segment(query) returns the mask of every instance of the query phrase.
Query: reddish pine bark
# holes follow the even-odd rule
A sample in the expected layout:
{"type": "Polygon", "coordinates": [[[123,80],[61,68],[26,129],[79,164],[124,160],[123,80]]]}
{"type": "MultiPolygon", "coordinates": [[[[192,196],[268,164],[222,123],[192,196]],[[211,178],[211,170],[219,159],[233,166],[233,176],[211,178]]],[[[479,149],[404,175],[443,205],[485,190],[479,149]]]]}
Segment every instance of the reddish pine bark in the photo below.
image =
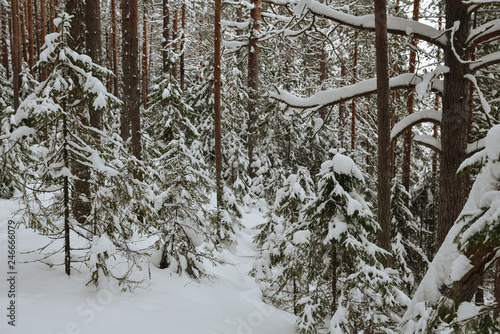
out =
{"type": "MultiPolygon", "coordinates": [[[[377,85],[378,133],[378,206],[377,210],[378,216],[378,221],[381,228],[379,236],[379,246],[385,250],[390,251],[390,192],[391,188],[390,183],[390,102],[389,75],[389,69],[387,39],[387,33],[386,0],[375,0],[376,56],[377,85]]],[[[390,265],[390,257],[384,256],[381,261],[386,268],[390,265]]]]}
{"type": "Polygon", "coordinates": [[[214,39],[214,107],[215,143],[215,151],[216,173],[217,199],[217,204],[218,208],[222,208],[223,203],[222,200],[222,151],[221,128],[221,0],[215,0],[215,15],[214,24],[215,28],[214,39]]]}
{"type": "Polygon", "coordinates": [[[132,153],[137,159],[141,159],[140,107],[139,76],[138,59],[139,55],[138,46],[138,0],[122,0],[122,69],[123,77],[122,79],[123,105],[121,113],[121,136],[125,141],[131,136],[132,146],[132,153]]]}
{"type": "Polygon", "coordinates": [[[147,80],[148,74],[147,76],[148,68],[148,55],[147,48],[148,50],[147,37],[147,17],[146,8],[144,5],[143,14],[143,37],[142,60],[142,101],[144,109],[148,108],[147,107],[147,84],[148,86],[147,80]]]}
{"type": "MultiPolygon", "coordinates": [[[[351,151],[355,151],[356,124],[356,98],[353,98],[351,104],[351,151]]],[[[354,85],[357,81],[357,74],[358,52],[358,48],[357,41],[358,37],[358,33],[357,30],[354,34],[354,43],[353,64],[353,68],[352,72],[353,76],[353,83],[354,85]]]]}
{"type": "Polygon", "coordinates": [[[2,3],[0,6],[1,26],[1,32],[2,54],[2,64],[6,71],[6,78],[10,78],[9,60],[8,51],[8,46],[7,39],[8,41],[9,30],[7,26],[8,18],[8,12],[2,3]]]}
{"type": "Polygon", "coordinates": [[[162,53],[163,65],[163,69],[165,73],[168,72],[168,65],[167,67],[168,60],[169,54],[168,56],[168,51],[170,40],[170,35],[169,31],[170,27],[169,16],[169,9],[168,0],[163,0],[163,41],[162,45],[163,49],[162,53]]]}
{"type": "Polygon", "coordinates": [[[14,109],[17,110],[19,106],[19,96],[21,81],[20,75],[21,69],[21,42],[20,25],[19,4],[19,0],[12,0],[11,7],[11,14],[12,16],[11,20],[12,24],[12,45],[11,49],[12,55],[12,59],[14,100],[14,109]]]}
{"type": "Polygon", "coordinates": [[[113,79],[114,95],[118,97],[119,96],[118,77],[119,73],[118,72],[118,54],[117,31],[117,25],[116,4],[116,0],[111,0],[112,28],[112,67],[114,76],[113,79]]]}
{"type": "MultiPolygon", "coordinates": [[[[463,77],[469,72],[467,64],[463,64],[458,60],[453,51],[449,40],[444,49],[444,64],[449,67],[450,71],[444,75],[444,92],[442,97],[443,113],[441,127],[441,136],[442,150],[440,156],[440,189],[439,196],[440,200],[438,225],[437,230],[437,246],[439,247],[464,206],[466,197],[466,177],[455,173],[467,156],[466,152],[467,144],[467,126],[469,99],[469,82],[463,77]]],[[[470,50],[463,49],[470,29],[470,18],[468,14],[468,6],[454,0],[446,0],[446,29],[450,31],[455,21],[460,21],[460,26],[454,37],[454,43],[457,54],[462,59],[470,59],[470,50]]]]}

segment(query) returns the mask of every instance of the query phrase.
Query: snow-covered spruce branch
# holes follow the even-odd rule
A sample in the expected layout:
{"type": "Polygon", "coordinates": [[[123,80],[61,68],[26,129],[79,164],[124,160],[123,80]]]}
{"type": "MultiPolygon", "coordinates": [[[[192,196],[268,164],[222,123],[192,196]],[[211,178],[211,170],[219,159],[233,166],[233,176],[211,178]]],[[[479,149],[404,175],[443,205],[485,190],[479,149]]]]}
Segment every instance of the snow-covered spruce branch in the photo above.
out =
{"type": "MultiPolygon", "coordinates": [[[[276,88],[276,92],[270,94],[270,97],[284,103],[290,107],[301,109],[318,109],[322,107],[341,103],[351,99],[369,95],[375,93],[377,88],[376,81],[376,77],[351,85],[328,90],[320,91],[311,96],[306,98],[302,98],[283,90],[276,88]]],[[[389,85],[391,89],[396,89],[414,87],[424,80],[420,77],[411,73],[406,73],[390,79],[389,85]]],[[[433,91],[442,92],[442,80],[433,80],[431,88],[433,91]]]]}
{"type": "Polygon", "coordinates": [[[470,65],[471,72],[475,72],[481,69],[489,66],[492,65],[500,63],[500,50],[499,52],[495,52],[484,56],[482,58],[478,59],[476,63],[470,65]]]}
{"type": "MultiPolygon", "coordinates": [[[[294,14],[297,16],[306,11],[309,11],[314,14],[331,20],[338,23],[355,28],[364,30],[375,31],[375,15],[356,16],[347,14],[343,12],[335,10],[330,7],[315,0],[301,0],[294,9],[294,14]]],[[[387,16],[387,29],[388,33],[402,35],[412,35],[420,39],[441,47],[445,46],[448,38],[440,31],[426,24],[416,21],[397,17],[387,16]]]]}

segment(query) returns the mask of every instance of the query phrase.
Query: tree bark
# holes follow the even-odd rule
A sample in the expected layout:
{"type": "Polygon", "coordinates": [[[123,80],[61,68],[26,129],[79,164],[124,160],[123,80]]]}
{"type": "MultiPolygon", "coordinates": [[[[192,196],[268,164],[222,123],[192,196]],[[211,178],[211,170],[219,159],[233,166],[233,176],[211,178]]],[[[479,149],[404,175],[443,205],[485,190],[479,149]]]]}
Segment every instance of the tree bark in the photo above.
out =
{"type": "MultiPolygon", "coordinates": [[[[356,98],[353,98],[351,104],[351,151],[355,150],[356,127],[356,98]]],[[[353,68],[352,72],[353,78],[353,83],[354,85],[357,81],[357,74],[358,52],[358,33],[359,32],[355,31],[354,36],[354,41],[353,64],[353,68]]]]}
{"type": "Polygon", "coordinates": [[[439,247],[464,206],[466,197],[466,176],[456,174],[459,166],[466,159],[468,106],[469,102],[469,82],[463,76],[468,73],[468,64],[462,64],[456,57],[452,48],[451,40],[458,55],[461,59],[468,59],[470,51],[464,48],[470,27],[470,19],[468,15],[468,7],[459,1],[451,0],[446,0],[446,29],[450,31],[457,20],[461,23],[452,40],[450,32],[448,33],[450,38],[444,49],[444,64],[450,68],[449,72],[444,74],[444,89],[442,101],[443,109],[441,128],[441,135],[442,151],[440,155],[440,187],[439,196],[440,200],[439,211],[439,218],[437,230],[437,246],[439,247]]]}
{"type": "Polygon", "coordinates": [[[9,31],[7,23],[8,21],[8,12],[6,8],[5,8],[3,4],[0,4],[1,26],[1,32],[2,54],[2,64],[6,72],[6,78],[8,79],[10,78],[9,59],[8,52],[9,52],[8,48],[8,44],[7,42],[9,34],[9,31]]]}
{"type": "Polygon", "coordinates": [[[168,58],[169,56],[168,51],[170,40],[170,35],[169,31],[170,27],[169,18],[169,7],[168,0],[163,0],[163,44],[162,42],[163,49],[162,53],[163,67],[164,73],[167,73],[169,69],[168,68],[168,58]]]}
{"type": "Polygon", "coordinates": [[[131,135],[132,145],[132,153],[137,159],[141,159],[140,108],[139,76],[138,61],[138,0],[123,0],[122,5],[122,66],[123,78],[122,80],[123,104],[121,115],[121,137],[126,141],[131,135]]]}
{"type": "MultiPolygon", "coordinates": [[[[390,191],[391,187],[390,182],[390,107],[389,68],[387,42],[387,33],[386,0],[375,0],[375,7],[376,52],[377,89],[378,129],[378,212],[378,220],[381,230],[379,237],[379,246],[385,250],[390,251],[390,191]]],[[[384,256],[381,261],[386,268],[390,265],[390,257],[384,256]]]]}
{"type": "Polygon", "coordinates": [[[27,0],[27,15],[26,19],[28,34],[28,53],[29,51],[28,63],[30,70],[32,70],[34,66],[35,62],[34,43],[34,33],[33,20],[39,21],[33,17],[33,1],[31,0],[27,0]]]}
{"type": "Polygon", "coordinates": [[[12,45],[11,49],[12,55],[13,83],[14,99],[14,109],[17,110],[19,106],[21,79],[20,75],[21,69],[21,44],[19,7],[19,0],[12,0],[11,6],[12,24],[12,45]]]}
{"type": "MultiPolygon", "coordinates": [[[[55,4],[55,0],[49,0],[49,19],[50,31],[51,33],[56,31],[56,27],[54,24],[54,20],[56,15],[55,10],[56,5],[55,4]]],[[[68,5],[65,6],[68,7],[68,5]]]]}
{"type": "Polygon", "coordinates": [[[147,109],[147,89],[148,81],[147,83],[148,73],[148,58],[147,27],[147,10],[144,4],[143,13],[143,37],[142,60],[142,101],[144,109],[147,109]]]}
{"type": "MultiPolygon", "coordinates": [[[[46,0],[40,0],[40,26],[41,24],[40,35],[41,45],[43,46],[45,42],[45,37],[47,33],[47,25],[46,4],[46,0]]],[[[44,81],[47,77],[47,73],[46,69],[42,69],[40,75],[41,81],[44,81]]]]}
{"type": "MultiPolygon", "coordinates": [[[[177,54],[178,50],[178,11],[177,8],[174,12],[173,26],[172,31],[173,47],[173,51],[176,58],[177,58],[177,54]]],[[[178,70],[177,59],[173,65],[172,74],[174,79],[177,79],[178,75],[178,70]]]]}
{"type": "Polygon", "coordinates": [[[112,22],[111,20],[112,28],[112,67],[114,76],[113,79],[113,87],[114,94],[117,98],[119,96],[119,92],[118,77],[119,76],[118,69],[118,54],[117,31],[117,25],[116,4],[116,0],[111,0],[111,10],[112,22]]]}
{"type": "Polygon", "coordinates": [[[214,102],[215,150],[216,176],[217,198],[217,205],[220,210],[223,204],[222,197],[223,190],[222,187],[222,157],[221,112],[221,37],[221,0],[215,0],[215,20],[214,24],[215,28],[214,41],[214,102]]]}
{"type": "Polygon", "coordinates": [[[250,12],[251,20],[251,26],[249,42],[248,71],[248,103],[247,108],[248,114],[247,133],[248,158],[249,162],[248,169],[248,173],[251,178],[255,177],[255,171],[252,165],[254,161],[254,155],[257,138],[257,132],[258,130],[256,124],[258,117],[258,104],[259,98],[258,94],[259,80],[259,44],[258,35],[260,30],[261,8],[260,10],[261,0],[252,0],[253,7],[250,12]]]}
{"type": "Polygon", "coordinates": [[[181,15],[181,25],[182,29],[181,42],[180,50],[181,48],[180,61],[180,85],[181,91],[185,92],[184,91],[185,81],[185,51],[184,53],[186,37],[185,39],[186,10],[186,6],[184,0],[182,4],[181,15]]]}
{"type": "MultiPolygon", "coordinates": [[[[102,50],[101,25],[101,15],[100,0],[86,0],[85,9],[85,22],[86,28],[85,33],[86,51],[88,56],[97,64],[101,64],[102,50]]],[[[90,125],[95,128],[100,129],[102,128],[102,113],[100,109],[96,109],[91,106],[90,109],[90,125]]]]}

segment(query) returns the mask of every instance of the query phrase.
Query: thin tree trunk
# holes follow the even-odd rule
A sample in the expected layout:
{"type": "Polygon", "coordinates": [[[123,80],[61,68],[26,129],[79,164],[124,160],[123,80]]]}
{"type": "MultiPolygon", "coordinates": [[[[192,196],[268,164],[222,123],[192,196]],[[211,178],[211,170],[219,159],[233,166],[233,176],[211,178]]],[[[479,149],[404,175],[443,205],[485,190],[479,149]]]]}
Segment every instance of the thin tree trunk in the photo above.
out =
{"type": "MultiPolygon", "coordinates": [[[[381,230],[379,237],[379,246],[385,250],[390,251],[390,166],[390,96],[389,83],[387,37],[386,0],[375,0],[376,54],[377,88],[378,130],[378,220],[381,230]]],[[[381,261],[386,268],[390,265],[390,257],[384,256],[381,261]]]]}
{"type": "Polygon", "coordinates": [[[37,53],[36,58],[39,59],[40,51],[41,46],[42,46],[40,38],[40,33],[39,35],[40,29],[40,23],[39,16],[38,1],[36,0],[33,1],[34,9],[35,31],[36,43],[36,47],[37,53]]]}
{"type": "Polygon", "coordinates": [[[169,58],[168,50],[170,41],[169,24],[170,26],[169,19],[169,7],[168,0],[163,0],[163,41],[162,45],[163,49],[162,53],[163,67],[164,73],[167,73],[169,71],[168,66],[168,56],[169,58]]]}
{"type": "MultiPolygon", "coordinates": [[[[325,49],[323,45],[321,45],[319,68],[320,75],[319,78],[319,84],[322,90],[323,90],[327,87],[325,87],[325,82],[327,78],[326,54],[326,53],[325,49]]],[[[322,107],[319,111],[319,115],[324,122],[326,118],[326,107],[322,107]]]]}
{"type": "Polygon", "coordinates": [[[495,262],[495,283],[494,287],[495,301],[498,305],[495,309],[494,315],[497,319],[500,314],[500,258],[498,258],[495,262]]]}
{"type": "MultiPolygon", "coordinates": [[[[348,116],[346,108],[346,104],[347,103],[343,102],[339,104],[339,109],[340,127],[341,131],[339,135],[340,136],[340,140],[341,148],[345,148],[344,135],[347,131],[346,131],[345,127],[347,123],[346,119],[348,116]]],[[[344,60],[342,60],[341,67],[341,76],[344,86],[346,82],[345,78],[347,74],[347,70],[346,65],[344,60]]]]}
{"type": "MultiPolygon", "coordinates": [[[[71,270],[71,259],[70,236],[70,225],[69,216],[70,210],[69,187],[69,178],[66,174],[64,177],[63,191],[64,195],[64,234],[65,266],[65,273],[70,276],[71,270]]],[[[64,116],[63,123],[63,131],[64,143],[63,156],[65,168],[69,168],[68,145],[68,136],[67,121],[66,116],[64,116]]]]}
{"type": "Polygon", "coordinates": [[[7,42],[9,34],[8,23],[7,25],[8,19],[8,12],[6,8],[5,8],[3,4],[1,4],[1,13],[0,11],[1,19],[1,29],[2,29],[1,33],[2,51],[2,64],[6,71],[6,79],[10,78],[9,59],[8,52],[9,52],[8,48],[8,44],[7,42]]]}
{"type": "MultiPolygon", "coordinates": [[[[46,4],[46,0],[40,0],[40,19],[41,23],[40,36],[42,46],[45,42],[45,37],[47,33],[47,25],[46,4]]],[[[41,81],[45,80],[47,77],[47,73],[46,69],[42,69],[41,72],[40,77],[41,75],[41,81]]]]}
{"type": "Polygon", "coordinates": [[[33,20],[39,21],[37,19],[33,17],[33,1],[31,0],[27,0],[27,16],[26,20],[28,33],[28,52],[29,50],[28,64],[31,72],[33,68],[35,63],[34,42],[34,33],[33,20]]]}
{"type": "Polygon", "coordinates": [[[143,14],[143,37],[142,60],[142,101],[144,109],[147,109],[147,89],[148,81],[147,83],[148,71],[148,54],[147,49],[148,51],[147,36],[147,9],[144,3],[143,14]]]}
{"type": "MultiPolygon", "coordinates": [[[[176,58],[178,58],[177,57],[178,47],[178,11],[177,8],[174,12],[173,27],[172,31],[173,47],[173,51],[176,58]]],[[[178,75],[178,70],[177,59],[176,60],[174,66],[173,64],[172,74],[174,79],[177,79],[178,75]]]]}
{"type": "Polygon", "coordinates": [[[214,41],[214,102],[215,150],[216,176],[217,198],[217,205],[220,210],[223,204],[222,197],[223,190],[222,187],[222,157],[221,112],[221,0],[215,0],[215,15],[214,24],[215,28],[214,41]]]}
{"type": "Polygon", "coordinates": [[[118,74],[119,76],[118,69],[118,54],[117,31],[117,25],[116,4],[116,0],[111,0],[112,30],[112,67],[114,76],[113,79],[114,95],[118,97],[119,95],[118,74]]]}
{"type": "MultiPolygon", "coordinates": [[[[351,151],[355,150],[356,127],[356,98],[353,98],[351,104],[351,151]]],[[[354,85],[357,81],[357,74],[358,52],[358,33],[359,32],[355,31],[354,36],[354,43],[353,64],[353,68],[352,72],[353,76],[353,83],[354,85]]]]}
{"type": "Polygon", "coordinates": [[[12,45],[11,49],[12,55],[13,83],[14,97],[14,109],[17,110],[19,106],[21,79],[20,75],[21,69],[21,44],[19,8],[19,4],[18,0],[12,0],[11,6],[12,24],[12,45]]]}
{"type": "MultiPolygon", "coordinates": [[[[395,176],[395,163],[396,165],[395,152],[396,140],[391,140],[390,152],[391,160],[390,175],[391,181],[395,176]]],[[[397,89],[392,92],[391,104],[392,108],[391,109],[391,131],[396,123],[396,109],[397,89]]],[[[392,76],[396,76],[398,73],[398,64],[397,59],[393,66],[393,72],[392,76]]],[[[395,10],[395,16],[398,16],[400,8],[400,2],[401,1],[397,0],[395,10]]],[[[394,36],[395,43],[393,46],[394,52],[397,53],[397,49],[398,47],[397,42],[398,40],[398,36],[394,36]]]]}
{"type": "Polygon", "coordinates": [[[180,61],[180,83],[181,91],[184,91],[185,79],[185,51],[184,53],[186,37],[185,39],[186,10],[186,6],[184,0],[182,4],[181,15],[181,25],[182,29],[181,42],[180,50],[181,48],[180,61]]]}
{"type": "MultiPolygon", "coordinates": [[[[412,133],[411,127],[406,130],[404,138],[403,168],[402,173],[402,184],[409,193],[410,185],[410,179],[411,157],[412,133]]],[[[412,47],[410,50],[409,62],[409,66],[408,73],[415,73],[416,57],[416,53],[413,48],[416,48],[417,44],[416,38],[413,37],[410,42],[412,47]]],[[[407,89],[407,102],[406,104],[407,114],[412,114],[414,106],[414,93],[413,89],[407,89]]],[[[413,9],[413,15],[412,19],[415,21],[419,21],[420,0],[414,0],[413,9]]],[[[409,198],[405,197],[405,202],[408,206],[409,198]]]]}

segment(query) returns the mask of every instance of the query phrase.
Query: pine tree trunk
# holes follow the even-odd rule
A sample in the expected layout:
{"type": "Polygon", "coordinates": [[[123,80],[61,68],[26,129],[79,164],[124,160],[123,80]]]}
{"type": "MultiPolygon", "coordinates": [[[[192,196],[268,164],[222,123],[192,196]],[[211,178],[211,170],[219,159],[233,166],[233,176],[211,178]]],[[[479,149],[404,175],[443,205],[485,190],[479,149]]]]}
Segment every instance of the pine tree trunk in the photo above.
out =
{"type": "Polygon", "coordinates": [[[19,4],[18,0],[12,0],[11,6],[12,24],[12,45],[11,49],[12,55],[13,82],[14,100],[14,109],[17,110],[19,106],[21,79],[20,75],[21,69],[21,42],[20,27],[19,4]]]}
{"type": "MultiPolygon", "coordinates": [[[[42,46],[45,42],[45,37],[47,33],[47,25],[46,4],[46,0],[40,0],[40,23],[41,27],[40,32],[40,37],[42,46]]],[[[47,77],[47,71],[43,68],[40,75],[41,81],[45,80],[47,77]]]]}
{"type": "Polygon", "coordinates": [[[169,56],[168,54],[168,50],[170,41],[169,26],[170,25],[169,20],[169,7],[168,0],[163,0],[163,41],[162,45],[163,49],[162,53],[163,67],[164,72],[167,73],[169,70],[167,65],[169,56]]]}
{"type": "MultiPolygon", "coordinates": [[[[101,25],[101,15],[100,0],[86,0],[85,5],[85,26],[86,24],[85,36],[86,52],[88,56],[92,58],[93,62],[97,64],[101,64],[102,50],[101,25]]],[[[90,107],[90,125],[95,128],[100,129],[102,128],[102,114],[101,110],[90,107]]]]}
{"type": "MultiPolygon", "coordinates": [[[[69,190],[70,186],[69,182],[69,178],[66,174],[64,177],[63,191],[64,199],[63,198],[64,204],[64,245],[65,261],[64,259],[65,267],[65,273],[70,276],[71,268],[71,258],[70,235],[70,223],[69,219],[70,207],[69,190]]],[[[66,116],[63,116],[63,133],[64,141],[63,156],[64,164],[65,168],[69,168],[68,143],[68,136],[67,121],[66,116]]]]}
{"type": "MultiPolygon", "coordinates": [[[[463,76],[468,73],[468,65],[460,62],[455,55],[449,40],[444,51],[444,61],[449,70],[444,76],[444,89],[442,98],[443,112],[441,127],[441,138],[442,148],[440,156],[440,168],[439,217],[437,231],[437,247],[441,245],[448,232],[463,208],[466,197],[466,176],[456,174],[458,168],[467,156],[466,152],[467,144],[467,126],[469,99],[469,82],[463,76]]],[[[449,32],[455,22],[460,21],[459,30],[455,33],[453,42],[458,56],[463,59],[468,59],[470,55],[470,50],[464,50],[461,46],[465,44],[470,28],[470,18],[468,14],[468,6],[454,0],[446,0],[446,28],[449,32]]]]}
{"type": "MultiPolygon", "coordinates": [[[[175,57],[177,57],[178,47],[178,12],[177,8],[174,12],[174,15],[172,31],[173,46],[173,50],[175,57]]],[[[172,74],[174,79],[178,79],[178,69],[177,58],[174,65],[173,64],[172,74]]]]}
{"type": "Polygon", "coordinates": [[[118,54],[117,31],[117,23],[116,4],[116,0],[111,0],[111,10],[112,22],[111,20],[112,28],[112,67],[114,76],[113,79],[113,85],[114,89],[113,90],[115,96],[118,98],[119,94],[118,75],[119,77],[118,68],[118,54]]]}
{"type": "MultiPolygon", "coordinates": [[[[351,104],[351,152],[355,150],[356,127],[356,98],[353,98],[351,104]]],[[[354,43],[353,64],[353,68],[352,72],[353,76],[353,83],[354,85],[357,81],[357,74],[358,52],[358,33],[359,32],[355,31],[354,36],[354,43]]]]}
{"type": "Polygon", "coordinates": [[[148,84],[147,80],[148,76],[148,59],[147,28],[147,12],[146,7],[144,4],[143,13],[143,37],[142,60],[142,101],[144,109],[147,109],[147,88],[148,84]]]}
{"type": "Polygon", "coordinates": [[[185,92],[184,91],[185,81],[185,51],[184,53],[186,37],[185,36],[185,32],[186,26],[185,28],[186,20],[186,6],[184,0],[182,4],[181,15],[181,25],[182,29],[181,42],[180,50],[181,48],[180,61],[180,85],[181,91],[185,92]]]}
{"type": "MultiPolygon", "coordinates": [[[[49,0],[49,19],[50,31],[51,33],[56,31],[56,26],[54,25],[54,21],[56,14],[55,10],[56,6],[55,4],[55,0],[49,0]]],[[[68,5],[66,5],[66,8],[68,8],[68,5]]]]}
{"type": "Polygon", "coordinates": [[[31,0],[27,0],[27,16],[26,18],[28,34],[28,53],[29,51],[28,63],[30,70],[32,70],[34,66],[35,62],[34,43],[34,31],[33,22],[34,18],[35,20],[37,19],[33,17],[33,1],[31,0]]]}
{"type": "MultiPolygon", "coordinates": [[[[390,182],[390,102],[388,54],[387,41],[387,33],[386,0],[375,0],[376,54],[377,87],[378,131],[378,206],[377,210],[378,216],[378,220],[381,230],[379,237],[379,246],[385,250],[390,251],[390,194],[391,187],[390,182]]],[[[386,268],[390,264],[390,258],[384,255],[382,262],[386,268]]]]}
{"type": "MultiPolygon", "coordinates": [[[[345,130],[344,130],[347,123],[346,118],[348,117],[346,108],[346,104],[347,103],[343,102],[339,104],[339,111],[340,127],[341,131],[340,136],[340,140],[341,148],[345,148],[344,136],[345,130]]],[[[344,60],[342,60],[341,67],[341,77],[344,83],[342,84],[345,84],[345,79],[347,74],[347,70],[346,65],[344,60]]]]}
{"type": "Polygon", "coordinates": [[[122,66],[123,78],[122,80],[123,104],[121,116],[121,135],[124,140],[128,140],[131,135],[132,145],[132,153],[137,159],[141,159],[140,108],[139,76],[138,59],[139,55],[138,46],[138,0],[123,0],[122,5],[122,66]]]}
{"type": "MultiPolygon", "coordinates": [[[[327,87],[325,87],[325,82],[327,78],[326,54],[326,53],[325,49],[323,45],[320,45],[321,49],[320,51],[319,72],[320,73],[319,80],[319,84],[322,90],[323,90],[327,87]]],[[[326,118],[326,107],[322,107],[318,112],[320,117],[324,122],[326,118]]]]}
{"type": "Polygon", "coordinates": [[[498,258],[495,262],[495,276],[494,289],[495,301],[498,305],[495,309],[494,315],[497,319],[500,314],[500,258],[498,258]]]}
{"type": "Polygon", "coordinates": [[[220,210],[223,204],[222,199],[222,157],[221,112],[221,37],[221,0],[215,0],[215,14],[214,57],[214,114],[215,136],[215,152],[216,174],[217,198],[217,205],[220,210]]]}
{"type": "Polygon", "coordinates": [[[5,8],[3,4],[0,4],[1,26],[1,32],[2,54],[2,64],[6,71],[6,78],[9,79],[10,77],[8,49],[8,44],[7,42],[9,33],[8,24],[7,26],[8,18],[8,12],[6,8],[5,8]]]}
{"type": "Polygon", "coordinates": [[[259,43],[257,35],[260,30],[261,4],[261,0],[252,0],[253,7],[250,12],[251,20],[251,26],[249,42],[248,71],[248,103],[247,108],[248,114],[247,133],[248,158],[249,162],[248,169],[248,173],[251,178],[255,177],[255,171],[252,165],[254,161],[254,154],[257,138],[257,132],[258,106],[259,94],[258,90],[259,84],[259,43]]]}

